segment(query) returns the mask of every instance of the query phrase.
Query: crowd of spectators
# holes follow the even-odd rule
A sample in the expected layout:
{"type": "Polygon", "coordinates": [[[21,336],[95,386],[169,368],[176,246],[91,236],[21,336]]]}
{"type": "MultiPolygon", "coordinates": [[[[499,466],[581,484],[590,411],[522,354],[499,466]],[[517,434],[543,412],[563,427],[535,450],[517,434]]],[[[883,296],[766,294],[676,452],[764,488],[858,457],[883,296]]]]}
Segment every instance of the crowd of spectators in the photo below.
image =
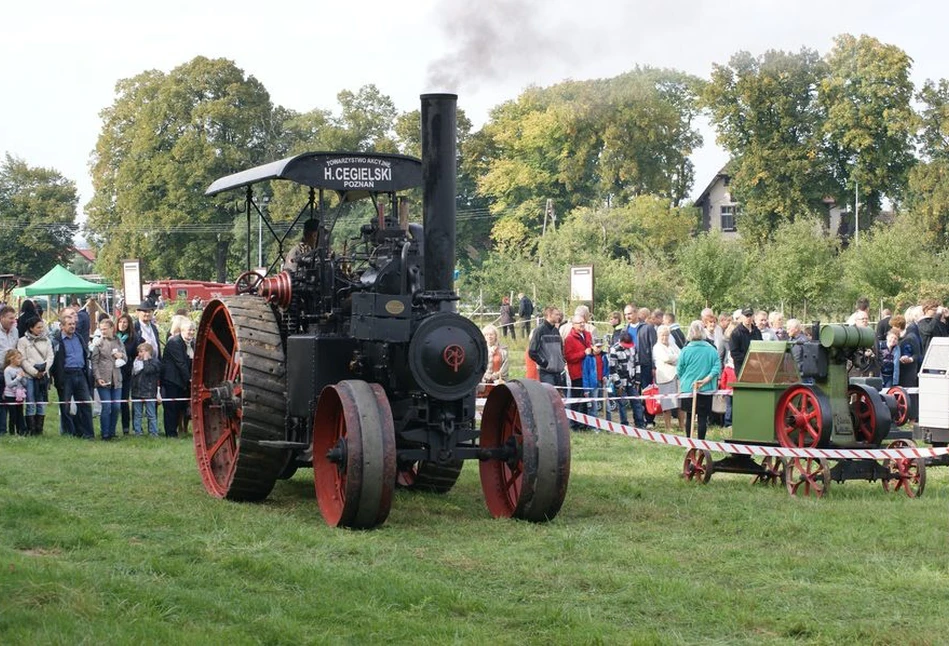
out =
{"type": "MultiPolygon", "coordinates": [[[[608,316],[610,332],[600,335],[587,306],[579,305],[566,323],[559,307],[546,307],[529,339],[526,355],[527,376],[559,388],[565,397],[595,400],[591,402],[570,402],[570,409],[611,418],[612,411],[617,411],[622,425],[632,420],[637,428],[655,428],[656,416],[661,414],[666,431],[671,433],[674,423],[687,435],[691,435],[694,417],[697,423],[696,435],[703,439],[712,416],[724,427],[732,426],[731,397],[720,393],[739,377],[753,340],[791,342],[790,352],[801,371],[805,343],[811,340],[811,328],[795,318],[785,319],[783,312],[749,308],[718,313],[707,307],[684,333],[673,313],[628,305],[608,316]],[[644,405],[643,394],[655,394],[655,404],[644,405]],[[599,399],[610,403],[601,413],[599,399]]],[[[918,386],[919,369],[932,337],[949,335],[949,310],[930,298],[898,315],[884,310],[876,326],[874,347],[854,352],[848,360],[849,376],[880,377],[885,387],[897,385],[911,390],[918,386]]],[[[485,328],[490,358],[485,384],[507,380],[508,350],[498,341],[498,328],[492,325],[485,328]],[[503,363],[504,377],[497,376],[503,363]]],[[[860,327],[870,326],[869,302],[861,298],[845,324],[860,327]]],[[[500,325],[510,327],[513,341],[513,313],[502,310],[500,325]]],[[[910,419],[916,419],[918,396],[910,391],[910,419]]]]}
{"type": "Polygon", "coordinates": [[[195,327],[186,310],[178,311],[171,321],[171,329],[164,339],[152,316],[159,304],[148,298],[135,309],[135,318],[125,311],[114,320],[96,299],[89,298],[82,307],[76,299],[59,311],[53,324],[48,328],[42,312],[30,299],[22,301],[19,314],[10,306],[0,306],[0,355],[4,362],[3,404],[0,408],[0,434],[37,435],[44,433],[51,385],[56,389],[59,402],[60,434],[89,440],[96,439],[95,418],[99,420],[99,439],[110,442],[123,435],[159,435],[157,405],[163,406],[163,435],[174,438],[187,431],[189,415],[188,404],[194,346],[195,327]]]}

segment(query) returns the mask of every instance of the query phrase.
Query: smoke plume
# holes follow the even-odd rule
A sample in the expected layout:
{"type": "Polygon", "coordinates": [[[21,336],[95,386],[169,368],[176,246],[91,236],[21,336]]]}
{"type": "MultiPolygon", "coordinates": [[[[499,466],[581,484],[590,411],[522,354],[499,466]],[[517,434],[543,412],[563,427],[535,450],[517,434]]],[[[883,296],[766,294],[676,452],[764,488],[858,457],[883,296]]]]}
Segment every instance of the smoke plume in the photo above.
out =
{"type": "Polygon", "coordinates": [[[441,27],[453,47],[453,51],[430,64],[428,71],[428,89],[456,92],[462,89],[470,92],[485,83],[519,76],[555,59],[562,60],[568,56],[567,40],[557,34],[559,30],[551,25],[544,13],[554,7],[556,3],[533,0],[483,0],[479,2],[459,2],[451,0],[440,0],[435,9],[441,27]]]}

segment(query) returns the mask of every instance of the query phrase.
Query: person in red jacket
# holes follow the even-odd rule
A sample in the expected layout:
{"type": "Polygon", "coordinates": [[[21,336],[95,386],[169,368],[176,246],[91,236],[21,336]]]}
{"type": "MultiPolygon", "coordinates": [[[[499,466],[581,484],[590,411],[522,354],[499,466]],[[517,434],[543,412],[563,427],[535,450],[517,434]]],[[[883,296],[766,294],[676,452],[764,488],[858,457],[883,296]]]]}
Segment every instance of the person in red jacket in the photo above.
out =
{"type": "MultiPolygon", "coordinates": [[[[583,397],[583,381],[582,366],[585,357],[593,353],[592,334],[585,329],[586,321],[581,315],[575,315],[572,320],[572,327],[564,339],[564,356],[571,388],[570,397],[583,397]]],[[[580,403],[570,404],[570,408],[578,412],[584,412],[586,407],[580,403]]],[[[576,431],[583,426],[574,422],[572,426],[576,431]]]]}

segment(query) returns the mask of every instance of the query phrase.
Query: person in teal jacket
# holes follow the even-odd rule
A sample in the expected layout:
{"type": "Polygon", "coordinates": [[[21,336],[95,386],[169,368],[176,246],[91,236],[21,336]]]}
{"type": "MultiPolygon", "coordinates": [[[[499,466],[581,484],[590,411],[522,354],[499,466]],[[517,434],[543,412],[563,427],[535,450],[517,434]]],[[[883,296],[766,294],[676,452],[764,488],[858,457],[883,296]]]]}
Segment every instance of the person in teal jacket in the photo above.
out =
{"type": "Polygon", "coordinates": [[[682,397],[680,406],[686,411],[686,437],[691,437],[693,401],[693,389],[698,392],[697,400],[694,404],[698,421],[697,438],[705,440],[709,415],[711,411],[712,395],[717,387],[721,369],[721,364],[718,353],[713,344],[706,340],[702,322],[697,320],[690,324],[687,336],[688,342],[681,352],[676,367],[682,397]]]}

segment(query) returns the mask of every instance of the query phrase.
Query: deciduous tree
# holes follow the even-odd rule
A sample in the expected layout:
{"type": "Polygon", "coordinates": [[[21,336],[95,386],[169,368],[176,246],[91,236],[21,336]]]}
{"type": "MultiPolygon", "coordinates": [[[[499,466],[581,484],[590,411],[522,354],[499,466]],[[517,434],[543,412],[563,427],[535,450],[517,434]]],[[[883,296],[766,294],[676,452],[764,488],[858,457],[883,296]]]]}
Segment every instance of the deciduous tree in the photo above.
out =
{"type": "Polygon", "coordinates": [[[203,192],[215,178],[265,162],[273,135],[272,106],[264,86],[227,60],[198,57],[166,74],[154,70],[117,82],[115,102],[102,112],[103,126],[92,161],[92,176],[95,195],[87,207],[89,232],[102,246],[99,257],[100,271],[117,279],[121,258],[141,257],[152,276],[225,279],[234,215],[234,194],[209,200],[203,192]]]}
{"type": "Polygon", "coordinates": [[[780,223],[794,221],[798,216],[822,213],[822,199],[830,189],[830,169],[823,147],[823,126],[826,115],[817,100],[817,92],[828,68],[815,50],[803,49],[798,53],[770,50],[757,58],[746,52],[735,53],[727,65],[714,65],[711,80],[705,87],[704,100],[717,131],[718,142],[731,153],[734,172],[731,188],[742,207],[741,236],[758,241],[766,240],[780,223]]]}
{"type": "Polygon", "coordinates": [[[638,69],[611,79],[578,82],[570,81],[546,88],[530,88],[516,99],[496,107],[480,134],[482,140],[465,157],[469,168],[478,175],[478,193],[490,200],[492,212],[499,218],[492,236],[503,244],[523,245],[523,241],[503,237],[505,233],[518,230],[507,225],[505,220],[517,220],[532,234],[542,229],[547,200],[552,200],[557,214],[566,213],[579,206],[622,204],[639,195],[653,194],[678,204],[691,187],[692,171],[689,155],[702,141],[693,123],[696,111],[696,93],[701,81],[673,70],[638,69]]]}
{"type": "Polygon", "coordinates": [[[912,60],[902,49],[865,35],[858,37],[844,34],[837,37],[833,48],[826,58],[828,71],[820,86],[819,101],[827,115],[823,130],[828,138],[834,173],[839,185],[852,191],[859,185],[860,202],[866,205],[871,216],[879,212],[883,195],[898,201],[906,186],[908,172],[915,162],[913,152],[914,134],[918,126],[918,118],[910,104],[915,90],[909,76],[912,60]]]}
{"type": "Polygon", "coordinates": [[[23,160],[7,154],[0,168],[0,266],[7,272],[36,279],[42,276],[56,264],[66,265],[73,252],[73,237],[79,229],[75,222],[78,198],[74,182],[67,179],[54,169],[31,167],[23,160]]]}

